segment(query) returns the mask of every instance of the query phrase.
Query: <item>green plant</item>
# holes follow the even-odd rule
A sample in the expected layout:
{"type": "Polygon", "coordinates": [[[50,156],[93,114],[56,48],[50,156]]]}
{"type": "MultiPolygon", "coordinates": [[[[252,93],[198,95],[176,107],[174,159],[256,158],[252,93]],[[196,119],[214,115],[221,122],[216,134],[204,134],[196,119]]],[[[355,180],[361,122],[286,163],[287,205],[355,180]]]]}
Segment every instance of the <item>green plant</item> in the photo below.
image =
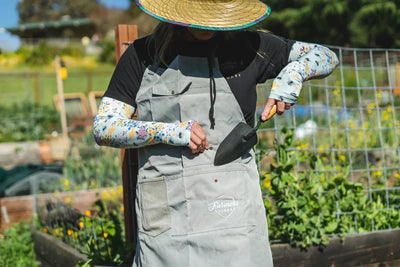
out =
{"type": "MultiPolygon", "coordinates": [[[[268,212],[268,219],[270,227],[270,238],[303,248],[313,245],[324,246],[328,244],[328,238],[333,235],[339,235],[343,237],[348,233],[365,232],[375,230],[399,227],[399,215],[397,210],[385,210],[386,206],[383,202],[382,193],[371,197],[364,191],[362,184],[349,181],[349,167],[345,160],[338,162],[334,173],[332,165],[322,161],[320,155],[312,152],[300,152],[293,149],[295,144],[292,130],[291,132],[284,128],[280,131],[284,138],[282,143],[274,142],[276,157],[275,161],[270,165],[270,169],[263,175],[262,187],[265,195],[264,203],[268,212]],[[295,168],[298,160],[301,166],[300,170],[295,168]]],[[[391,192],[390,197],[395,198],[396,194],[391,192]]]]}
{"type": "Polygon", "coordinates": [[[52,235],[73,247],[82,253],[88,256],[89,261],[85,262],[80,262],[78,266],[88,266],[88,264],[105,264],[122,265],[126,259],[128,251],[134,251],[134,245],[125,245],[125,231],[123,221],[122,189],[117,191],[113,189],[102,191],[103,198],[93,203],[92,207],[83,214],[73,209],[63,202],[50,200],[40,208],[37,219],[37,227],[47,233],[52,235]]]}
{"type": "Polygon", "coordinates": [[[78,189],[77,186],[81,189],[92,189],[102,187],[113,187],[121,184],[121,161],[120,150],[118,149],[107,147],[100,147],[95,143],[93,135],[89,134],[79,141],[75,141],[72,145],[70,154],[64,163],[64,173],[68,182],[65,182],[65,190],[78,189]]]}
{"type": "Polygon", "coordinates": [[[0,265],[3,267],[35,267],[40,265],[40,262],[36,261],[34,250],[34,244],[32,238],[32,234],[31,230],[29,226],[23,222],[18,222],[20,223],[13,224],[10,228],[6,229],[4,237],[0,238],[0,265]]]}
{"type": "Polygon", "coordinates": [[[100,46],[102,50],[99,56],[99,61],[102,62],[110,63],[115,64],[115,44],[113,40],[109,39],[106,39],[100,42],[100,46]]]}
{"type": "Polygon", "coordinates": [[[80,224],[87,228],[92,230],[92,234],[86,237],[85,242],[85,249],[80,249],[81,253],[86,254],[92,263],[111,264],[122,264],[128,251],[134,249],[130,246],[126,248],[125,241],[122,215],[115,206],[119,206],[119,204],[112,201],[106,202],[99,200],[94,203],[94,206],[99,210],[94,216],[86,217],[82,217],[80,220],[80,224]]]}
{"type": "Polygon", "coordinates": [[[52,107],[39,105],[28,101],[21,102],[23,103],[7,106],[0,106],[0,142],[8,142],[25,141],[40,140],[44,139],[45,135],[55,131],[59,130],[59,116],[57,111],[52,107]]]}

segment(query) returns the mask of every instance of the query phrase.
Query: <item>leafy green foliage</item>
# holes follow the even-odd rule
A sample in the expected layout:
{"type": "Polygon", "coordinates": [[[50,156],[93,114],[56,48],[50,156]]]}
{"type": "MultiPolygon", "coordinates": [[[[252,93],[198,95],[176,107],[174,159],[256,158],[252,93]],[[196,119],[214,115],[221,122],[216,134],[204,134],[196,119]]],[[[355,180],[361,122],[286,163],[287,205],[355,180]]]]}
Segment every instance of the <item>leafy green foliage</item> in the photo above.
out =
{"type": "Polygon", "coordinates": [[[80,250],[83,253],[87,255],[91,262],[105,264],[119,264],[123,262],[126,256],[128,250],[132,249],[131,247],[127,248],[125,242],[122,214],[118,212],[118,209],[112,208],[118,203],[107,202],[109,203],[99,200],[94,203],[94,205],[99,211],[94,217],[88,218],[83,217],[80,221],[85,224],[88,229],[92,229],[95,233],[86,238],[86,244],[85,248],[80,250]],[[102,237],[100,240],[96,237],[102,237]]]}
{"type": "Polygon", "coordinates": [[[64,173],[68,181],[66,179],[65,191],[81,189],[91,189],[103,187],[113,187],[121,184],[121,158],[119,149],[108,147],[100,147],[95,143],[93,135],[89,134],[81,140],[76,140],[72,145],[70,154],[64,162],[64,173]]]}
{"type": "Polygon", "coordinates": [[[64,56],[83,57],[84,53],[83,49],[79,47],[75,44],[71,44],[63,48],[49,45],[43,40],[41,40],[38,46],[29,49],[25,47],[21,47],[16,53],[23,56],[24,62],[30,66],[34,67],[41,66],[45,66],[51,63],[54,59],[56,55],[64,56]]]}
{"type": "MultiPolygon", "coordinates": [[[[343,236],[349,233],[364,232],[392,227],[399,227],[399,214],[397,210],[385,210],[387,204],[383,202],[384,196],[380,193],[371,198],[363,189],[362,184],[348,181],[349,173],[349,166],[343,161],[339,167],[341,171],[335,175],[332,171],[332,166],[323,163],[319,155],[309,152],[299,152],[292,149],[294,143],[293,132],[283,128],[282,133],[285,137],[282,143],[274,142],[276,154],[276,163],[272,163],[268,172],[264,174],[262,185],[266,196],[265,205],[268,212],[271,239],[277,239],[289,244],[303,248],[313,245],[324,246],[328,244],[328,237],[335,235],[343,236]],[[302,170],[294,170],[297,159],[303,166],[302,170]]],[[[391,197],[397,199],[398,195],[392,194],[391,197]]]]}
{"type": "Polygon", "coordinates": [[[400,2],[395,0],[387,1],[381,0],[377,1],[373,0],[336,0],[332,1],[326,0],[301,0],[297,1],[291,0],[270,0],[265,2],[272,8],[272,13],[265,21],[261,22],[259,26],[267,29],[276,34],[285,36],[292,39],[342,46],[348,45],[352,46],[393,48],[400,47],[400,37],[398,29],[400,26],[400,2]]]}
{"type": "Polygon", "coordinates": [[[51,201],[47,203],[40,210],[37,222],[37,227],[68,244],[76,249],[80,252],[87,255],[89,260],[88,262],[81,262],[76,266],[90,266],[87,264],[111,264],[120,266],[125,260],[128,253],[134,250],[134,245],[125,245],[125,231],[122,209],[122,191],[119,192],[121,196],[118,196],[116,190],[112,189],[109,191],[103,191],[103,198],[93,203],[92,207],[83,214],[73,209],[64,203],[51,201]]]}
{"type": "Polygon", "coordinates": [[[59,116],[57,111],[52,107],[39,105],[31,102],[26,101],[19,104],[15,104],[11,106],[0,106],[0,142],[12,142],[21,141],[40,140],[44,139],[45,134],[47,134],[59,129],[59,116]]]}
{"type": "Polygon", "coordinates": [[[100,42],[100,46],[102,49],[102,51],[99,56],[99,60],[100,62],[109,63],[115,64],[115,44],[113,40],[109,39],[106,38],[100,42]]]}
{"type": "Polygon", "coordinates": [[[18,3],[17,8],[19,15],[19,23],[24,23],[39,22],[53,20],[57,20],[61,19],[63,15],[68,15],[72,18],[82,18],[89,17],[90,14],[101,6],[98,0],[67,0],[69,1],[61,0],[23,0],[18,3]]]}
{"type": "Polygon", "coordinates": [[[0,265],[3,267],[35,267],[40,265],[40,262],[36,261],[34,250],[34,244],[32,238],[32,234],[31,230],[29,226],[23,222],[21,222],[11,226],[10,228],[6,229],[4,237],[0,237],[0,265]]]}

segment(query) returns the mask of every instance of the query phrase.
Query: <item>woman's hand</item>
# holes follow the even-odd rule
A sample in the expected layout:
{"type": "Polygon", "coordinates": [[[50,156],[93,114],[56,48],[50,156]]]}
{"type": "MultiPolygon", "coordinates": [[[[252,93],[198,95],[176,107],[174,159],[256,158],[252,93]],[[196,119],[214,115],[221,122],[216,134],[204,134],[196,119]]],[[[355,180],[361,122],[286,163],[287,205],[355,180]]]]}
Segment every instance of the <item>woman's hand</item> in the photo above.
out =
{"type": "Polygon", "coordinates": [[[192,153],[201,153],[205,150],[209,148],[209,145],[206,134],[201,126],[196,122],[195,121],[191,129],[190,144],[189,146],[192,151],[192,153]]]}
{"type": "Polygon", "coordinates": [[[290,109],[290,108],[293,104],[288,103],[281,101],[276,100],[271,98],[269,98],[265,106],[264,110],[261,115],[261,120],[264,121],[267,119],[267,118],[275,104],[276,106],[277,114],[280,115],[282,115],[286,109],[287,110],[290,109]]]}

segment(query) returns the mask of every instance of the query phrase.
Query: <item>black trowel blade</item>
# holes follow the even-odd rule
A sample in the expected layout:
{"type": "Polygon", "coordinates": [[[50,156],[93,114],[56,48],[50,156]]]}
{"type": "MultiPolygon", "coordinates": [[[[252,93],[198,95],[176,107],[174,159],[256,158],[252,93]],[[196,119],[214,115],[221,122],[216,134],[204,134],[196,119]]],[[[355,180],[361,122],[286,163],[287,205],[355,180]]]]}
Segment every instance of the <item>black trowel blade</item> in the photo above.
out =
{"type": "Polygon", "coordinates": [[[221,143],[216,153],[214,161],[214,165],[218,166],[226,164],[235,160],[240,157],[253,147],[257,142],[257,135],[256,130],[243,122],[241,122],[235,126],[235,127],[221,143]]]}

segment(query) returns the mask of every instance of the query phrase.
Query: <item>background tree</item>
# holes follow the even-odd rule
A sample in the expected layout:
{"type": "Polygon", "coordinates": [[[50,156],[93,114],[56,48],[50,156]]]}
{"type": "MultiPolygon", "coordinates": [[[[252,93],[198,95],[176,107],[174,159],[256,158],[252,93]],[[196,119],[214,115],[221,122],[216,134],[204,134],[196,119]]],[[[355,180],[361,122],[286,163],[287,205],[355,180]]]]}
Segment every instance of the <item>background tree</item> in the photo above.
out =
{"type": "Polygon", "coordinates": [[[54,20],[58,20],[67,15],[71,18],[84,18],[88,17],[93,12],[99,9],[101,5],[98,0],[23,0],[17,4],[17,8],[19,16],[19,22],[20,24],[24,23],[39,22],[54,20]]]}
{"type": "Polygon", "coordinates": [[[267,29],[278,35],[282,35],[288,38],[333,45],[363,47],[382,47],[389,48],[400,47],[400,0],[301,0],[267,0],[266,3],[271,6],[272,12],[269,18],[262,22],[259,26],[267,29]]]}

